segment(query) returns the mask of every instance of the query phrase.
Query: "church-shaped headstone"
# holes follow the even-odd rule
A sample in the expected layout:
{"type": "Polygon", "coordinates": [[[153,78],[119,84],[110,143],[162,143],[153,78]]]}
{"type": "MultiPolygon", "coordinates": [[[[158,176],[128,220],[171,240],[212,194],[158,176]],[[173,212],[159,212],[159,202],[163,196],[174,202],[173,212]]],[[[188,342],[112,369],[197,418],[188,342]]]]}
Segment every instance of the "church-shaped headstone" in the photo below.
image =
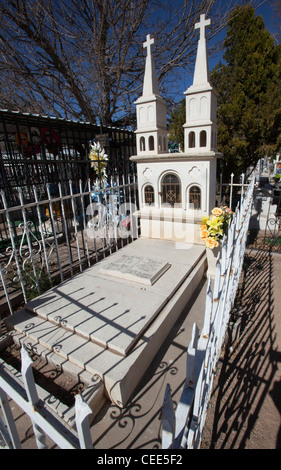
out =
{"type": "Polygon", "coordinates": [[[199,226],[203,216],[208,215],[216,203],[216,160],[222,155],[217,152],[216,145],[217,128],[216,121],[217,95],[209,83],[209,74],[205,32],[205,28],[210,25],[210,20],[205,20],[205,15],[201,15],[200,20],[194,27],[200,31],[198,45],[193,84],[185,93],[186,97],[186,122],[184,126],[185,140],[184,152],[176,153],[167,153],[167,142],[166,105],[164,99],[160,96],[152,50],[154,39],[147,35],[144,46],[147,50],[142,96],[136,101],[137,125],[136,135],[137,143],[137,155],[130,158],[137,163],[139,199],[140,208],[136,215],[140,218],[141,230],[141,236],[147,238],[158,238],[191,243],[202,243],[199,232],[199,226]]]}

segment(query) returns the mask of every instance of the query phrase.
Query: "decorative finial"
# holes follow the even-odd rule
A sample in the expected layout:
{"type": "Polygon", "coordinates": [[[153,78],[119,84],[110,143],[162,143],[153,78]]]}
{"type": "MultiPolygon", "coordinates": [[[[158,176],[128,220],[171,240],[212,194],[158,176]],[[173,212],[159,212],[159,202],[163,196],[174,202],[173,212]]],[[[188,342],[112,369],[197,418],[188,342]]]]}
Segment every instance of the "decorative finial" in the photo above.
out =
{"type": "Polygon", "coordinates": [[[195,25],[195,29],[200,29],[200,40],[203,39],[205,39],[205,28],[211,24],[211,20],[209,19],[205,20],[205,14],[201,14],[203,15],[200,15],[200,22],[196,23],[195,25]]]}
{"type": "Polygon", "coordinates": [[[146,48],[147,48],[147,56],[150,57],[151,55],[151,47],[154,43],[154,39],[150,37],[150,35],[149,33],[146,37],[146,42],[143,43],[143,47],[146,48]]]}

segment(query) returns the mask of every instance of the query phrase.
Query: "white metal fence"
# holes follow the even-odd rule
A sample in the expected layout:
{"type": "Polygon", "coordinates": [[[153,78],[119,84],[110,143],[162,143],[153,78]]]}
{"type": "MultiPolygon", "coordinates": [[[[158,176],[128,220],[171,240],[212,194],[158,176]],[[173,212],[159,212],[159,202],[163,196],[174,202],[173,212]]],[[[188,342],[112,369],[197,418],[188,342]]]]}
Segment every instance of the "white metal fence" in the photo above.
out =
{"type": "Polygon", "coordinates": [[[206,416],[207,409],[212,389],[213,378],[217,363],[225,337],[231,311],[235,298],[242,269],[248,229],[252,206],[255,178],[254,175],[246,193],[242,191],[240,204],[236,209],[235,215],[229,227],[228,237],[223,239],[221,254],[217,259],[215,277],[213,281],[209,278],[206,296],[206,301],[204,323],[201,335],[195,322],[193,326],[192,338],[187,351],[186,379],[180,399],[175,412],[173,406],[170,385],[167,385],[162,410],[162,449],[172,448],[195,449],[199,448],[206,416]]]}
{"type": "MultiPolygon", "coordinates": [[[[4,191],[0,194],[3,207],[0,211],[2,249],[0,249],[0,275],[2,286],[2,301],[6,298],[10,314],[14,312],[13,301],[14,293],[21,293],[19,302],[26,302],[54,285],[83,270],[138,237],[137,220],[132,215],[137,209],[137,188],[135,177],[133,176],[126,180],[111,182],[104,187],[93,186],[89,180],[84,188],[79,181],[80,192],[74,194],[72,180],[67,190],[58,184],[58,195],[51,195],[50,185],[47,186],[48,199],[42,199],[34,186],[34,201],[25,202],[22,190],[18,190],[19,206],[8,207],[4,191]]],[[[31,419],[38,449],[46,448],[46,435],[50,436],[53,442],[63,449],[78,448],[92,448],[88,416],[92,411],[83,399],[83,395],[75,395],[75,424],[77,432],[65,424],[38,395],[31,367],[32,361],[23,346],[21,352],[21,380],[19,380],[17,371],[10,371],[4,361],[0,360],[0,405],[5,423],[0,419],[0,447],[17,449],[21,447],[20,440],[9,404],[8,395],[31,419]]],[[[0,314],[4,311],[1,306],[0,314]]]]}
{"type": "MultiPolygon", "coordinates": [[[[136,210],[137,192],[136,182],[132,180],[121,184],[110,184],[105,190],[100,188],[83,190],[81,181],[79,194],[73,194],[70,181],[69,194],[64,195],[59,185],[59,196],[40,201],[34,189],[34,202],[25,204],[19,191],[20,205],[12,208],[7,207],[4,192],[1,196],[7,221],[6,233],[11,243],[11,248],[1,252],[0,275],[11,313],[14,313],[11,299],[11,285],[21,289],[24,301],[27,301],[30,293],[36,295],[41,292],[43,280],[47,281],[47,288],[55,283],[63,281],[66,277],[82,270],[130,240],[138,237],[138,226],[131,214],[136,210]],[[29,215],[37,214],[36,225],[29,215]],[[15,224],[16,216],[20,218],[20,224],[15,224]],[[42,218],[48,209],[48,218],[42,218]],[[73,241],[70,234],[74,234],[73,241]]],[[[247,191],[242,188],[241,201],[229,229],[228,238],[223,240],[221,257],[217,262],[215,279],[213,285],[209,281],[206,299],[205,322],[199,338],[198,327],[194,324],[191,343],[188,348],[187,363],[187,376],[180,401],[174,414],[170,388],[168,384],[164,400],[162,416],[163,439],[162,448],[195,448],[199,447],[212,385],[213,375],[225,335],[230,313],[235,297],[242,266],[248,226],[251,210],[254,182],[254,177],[247,191]]],[[[89,429],[88,416],[91,411],[78,394],[76,401],[76,425],[77,433],[66,428],[48,409],[38,397],[32,374],[31,365],[27,352],[22,349],[22,376],[25,388],[1,366],[0,383],[0,402],[9,433],[7,440],[8,445],[18,449],[20,443],[8,403],[7,394],[31,417],[38,448],[45,448],[45,434],[52,436],[52,440],[61,448],[92,448],[89,429]]]]}
{"type": "Polygon", "coordinates": [[[15,303],[26,302],[58,283],[89,267],[94,263],[138,237],[137,219],[131,215],[137,210],[137,186],[134,175],[126,180],[111,181],[105,187],[93,186],[89,180],[83,185],[79,180],[79,191],[74,194],[73,187],[77,187],[70,181],[68,187],[57,184],[55,195],[50,185],[46,186],[48,199],[42,199],[34,185],[34,200],[26,203],[21,189],[18,189],[18,196],[19,206],[8,207],[5,191],[1,191],[0,196],[0,281],[0,302],[3,306],[5,302],[12,315],[15,303]]]}
{"type": "Polygon", "coordinates": [[[243,197],[244,193],[247,189],[249,185],[247,181],[247,177],[243,173],[240,177],[240,183],[234,183],[234,176],[233,172],[230,176],[230,181],[227,183],[223,183],[222,178],[222,173],[220,176],[220,180],[217,188],[217,192],[218,206],[227,205],[230,209],[235,210],[238,203],[243,197]]]}
{"type": "Polygon", "coordinates": [[[92,413],[91,409],[79,394],[75,396],[75,419],[76,431],[67,427],[46,405],[43,400],[39,398],[32,371],[32,360],[24,346],[21,348],[21,368],[22,382],[18,380],[15,374],[10,373],[0,361],[0,403],[5,423],[0,419],[0,448],[13,449],[21,449],[21,444],[16,425],[9,403],[8,396],[12,398],[23,411],[29,416],[31,420],[35,438],[38,449],[47,449],[46,438],[47,434],[55,444],[63,449],[93,449],[90,433],[89,420],[88,416],[92,413]]]}
{"type": "MultiPolygon", "coordinates": [[[[4,191],[0,192],[0,305],[3,313],[13,313],[15,308],[75,274],[82,271],[101,259],[138,237],[138,220],[131,215],[138,209],[137,185],[135,175],[131,175],[126,179],[111,181],[105,187],[93,186],[90,180],[76,182],[70,181],[67,186],[62,184],[48,185],[44,188],[33,187],[34,199],[26,201],[22,189],[15,190],[14,198],[18,201],[18,205],[10,207],[7,202],[8,198],[4,191]]],[[[236,200],[233,200],[233,190],[239,188],[242,196],[247,187],[244,175],[242,175],[240,184],[233,184],[233,175],[228,185],[220,184],[218,190],[218,205],[227,200],[229,207],[235,207],[236,200]],[[223,186],[227,186],[227,196],[223,195],[223,186]]]]}

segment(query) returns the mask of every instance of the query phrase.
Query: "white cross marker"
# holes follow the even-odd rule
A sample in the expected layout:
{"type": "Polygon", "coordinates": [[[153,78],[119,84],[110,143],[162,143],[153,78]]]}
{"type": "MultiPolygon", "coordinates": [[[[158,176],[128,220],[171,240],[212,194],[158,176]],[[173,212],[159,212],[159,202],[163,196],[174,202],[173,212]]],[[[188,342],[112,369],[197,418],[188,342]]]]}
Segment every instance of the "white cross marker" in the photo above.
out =
{"type": "Polygon", "coordinates": [[[143,47],[146,48],[147,48],[147,56],[150,57],[151,55],[151,47],[154,43],[154,39],[152,38],[150,38],[150,34],[149,33],[146,37],[147,41],[143,43],[143,47]]]}
{"type": "Polygon", "coordinates": [[[196,23],[195,25],[195,29],[200,29],[200,40],[205,38],[205,27],[209,26],[211,23],[211,19],[205,20],[205,14],[201,14],[203,15],[200,15],[200,22],[196,23]]]}

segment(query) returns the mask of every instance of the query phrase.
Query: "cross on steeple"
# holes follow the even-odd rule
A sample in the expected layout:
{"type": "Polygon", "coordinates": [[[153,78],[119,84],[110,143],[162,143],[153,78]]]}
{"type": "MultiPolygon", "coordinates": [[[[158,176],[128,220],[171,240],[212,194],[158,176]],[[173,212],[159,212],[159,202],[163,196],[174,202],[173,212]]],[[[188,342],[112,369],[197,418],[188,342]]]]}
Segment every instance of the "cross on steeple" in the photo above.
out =
{"type": "Polygon", "coordinates": [[[143,43],[143,47],[146,48],[147,48],[147,56],[150,57],[151,55],[151,47],[154,43],[154,39],[150,37],[150,35],[149,33],[146,37],[146,42],[143,43]]]}
{"type": "Polygon", "coordinates": [[[211,24],[211,19],[205,20],[205,14],[201,14],[203,15],[200,15],[200,22],[196,23],[195,25],[195,29],[200,29],[200,40],[205,38],[205,28],[211,24]]]}

